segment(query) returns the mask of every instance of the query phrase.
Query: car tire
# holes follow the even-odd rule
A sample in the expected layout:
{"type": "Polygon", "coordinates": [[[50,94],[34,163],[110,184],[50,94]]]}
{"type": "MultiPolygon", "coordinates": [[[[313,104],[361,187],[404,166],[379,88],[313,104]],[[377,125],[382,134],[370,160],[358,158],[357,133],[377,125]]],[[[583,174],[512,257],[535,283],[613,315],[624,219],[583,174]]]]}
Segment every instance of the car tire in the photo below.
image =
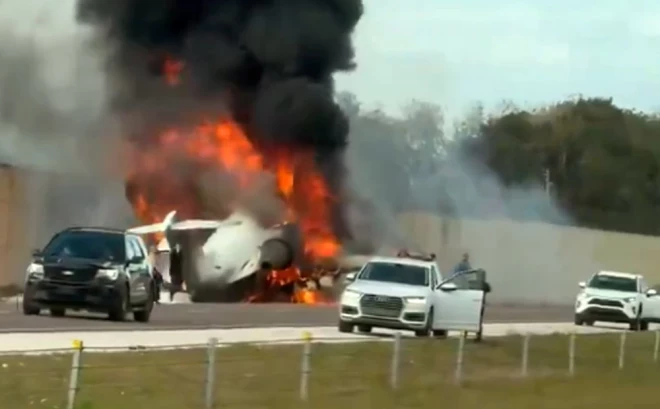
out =
{"type": "Polygon", "coordinates": [[[475,342],[481,342],[483,339],[483,328],[480,328],[475,334],[475,342]]]}
{"type": "Polygon", "coordinates": [[[636,320],[631,321],[629,325],[629,329],[632,331],[644,331],[648,328],[648,324],[643,321],[644,320],[638,319],[634,319],[636,320]]]}
{"type": "Polygon", "coordinates": [[[582,317],[576,314],[574,318],[574,324],[578,326],[580,326],[584,325],[585,321],[582,318],[582,317]]]}
{"type": "Polygon", "coordinates": [[[128,311],[129,307],[129,303],[128,292],[126,288],[122,288],[118,293],[117,298],[113,301],[113,305],[108,313],[108,316],[111,321],[120,322],[125,321],[128,311]]]}
{"type": "Polygon", "coordinates": [[[649,324],[647,321],[641,320],[640,319],[639,326],[639,330],[642,331],[648,331],[649,324]]]}
{"type": "Polygon", "coordinates": [[[142,308],[133,312],[133,316],[135,321],[145,323],[149,322],[151,314],[153,310],[154,306],[154,294],[152,290],[149,293],[148,299],[142,308]]]}
{"type": "Polygon", "coordinates": [[[66,309],[62,308],[51,308],[50,311],[50,315],[53,317],[64,317],[66,314],[66,309]]]}
{"type": "Polygon", "coordinates": [[[448,337],[448,331],[446,330],[433,330],[432,333],[433,337],[443,339],[448,337]]]}
{"type": "Polygon", "coordinates": [[[424,329],[418,330],[415,331],[415,336],[420,338],[425,337],[429,337],[429,335],[433,332],[433,328],[434,312],[432,308],[427,315],[427,320],[424,329]]]}
{"type": "Polygon", "coordinates": [[[358,325],[357,328],[359,333],[371,333],[372,331],[372,326],[366,325],[358,325]]]}
{"type": "Polygon", "coordinates": [[[22,302],[22,306],[23,314],[26,315],[39,315],[41,311],[40,308],[36,307],[31,304],[29,300],[28,300],[24,297],[22,302]]]}
{"type": "Polygon", "coordinates": [[[344,333],[352,333],[354,328],[354,325],[348,322],[347,322],[340,320],[338,326],[338,328],[339,332],[344,333]]]}

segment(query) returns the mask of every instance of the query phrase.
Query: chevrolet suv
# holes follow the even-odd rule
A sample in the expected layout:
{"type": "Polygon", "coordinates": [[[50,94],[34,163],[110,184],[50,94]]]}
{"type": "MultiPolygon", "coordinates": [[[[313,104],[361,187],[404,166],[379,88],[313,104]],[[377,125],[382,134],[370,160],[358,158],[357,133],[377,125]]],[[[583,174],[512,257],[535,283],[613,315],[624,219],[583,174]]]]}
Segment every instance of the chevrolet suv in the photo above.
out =
{"type": "Polygon", "coordinates": [[[124,321],[130,312],[137,322],[148,322],[153,308],[157,288],[153,275],[153,269],[149,260],[144,242],[139,236],[115,229],[84,227],[76,227],[66,229],[54,235],[47,245],[41,250],[35,251],[31,262],[26,270],[25,287],[22,307],[24,315],[39,315],[42,309],[48,309],[52,316],[60,317],[65,315],[67,310],[107,313],[111,321],[124,321]]]}

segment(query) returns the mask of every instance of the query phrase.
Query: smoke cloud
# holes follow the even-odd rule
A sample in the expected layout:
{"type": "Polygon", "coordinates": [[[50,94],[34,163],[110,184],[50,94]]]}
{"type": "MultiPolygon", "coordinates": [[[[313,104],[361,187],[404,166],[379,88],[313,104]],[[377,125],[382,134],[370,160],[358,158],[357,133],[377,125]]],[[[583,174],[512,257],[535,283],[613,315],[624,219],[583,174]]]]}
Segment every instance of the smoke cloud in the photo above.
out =
{"type": "Polygon", "coordinates": [[[108,160],[117,140],[112,137],[114,124],[105,113],[105,82],[99,59],[88,51],[89,30],[78,27],[74,19],[75,5],[74,0],[63,0],[56,4],[48,0],[36,0],[28,3],[17,0],[3,0],[0,5],[0,162],[17,168],[22,181],[22,203],[29,209],[27,218],[28,240],[31,247],[43,245],[53,232],[69,225],[113,225],[131,223],[131,212],[121,194],[122,189],[112,168],[117,166],[116,161],[110,164],[108,160]]]}
{"type": "Polygon", "coordinates": [[[349,71],[355,67],[351,35],[363,12],[361,0],[156,0],[78,0],[77,20],[93,27],[97,36],[97,45],[106,58],[106,69],[112,85],[110,99],[114,112],[121,118],[125,133],[136,143],[149,145],[156,134],[168,127],[199,123],[201,119],[228,114],[241,124],[254,144],[264,153],[281,146],[313,152],[318,166],[334,194],[341,197],[344,178],[343,156],[347,145],[348,121],[333,99],[333,74],[339,71],[349,71]],[[177,68],[177,87],[167,83],[168,67],[177,68]]]}

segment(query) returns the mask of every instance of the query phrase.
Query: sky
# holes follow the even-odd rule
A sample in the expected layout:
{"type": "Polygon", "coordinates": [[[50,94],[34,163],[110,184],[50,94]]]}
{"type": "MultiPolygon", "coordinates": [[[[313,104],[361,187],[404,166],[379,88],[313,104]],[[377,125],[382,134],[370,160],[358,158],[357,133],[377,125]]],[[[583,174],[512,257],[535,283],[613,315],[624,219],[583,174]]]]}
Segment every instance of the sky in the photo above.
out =
{"type": "Polygon", "coordinates": [[[521,106],[536,106],[578,95],[612,97],[617,105],[648,111],[660,108],[660,2],[645,0],[606,0],[578,2],[563,0],[413,0],[364,0],[365,13],[354,36],[358,67],[354,73],[337,75],[337,89],[354,92],[367,106],[379,106],[390,112],[396,112],[405,102],[415,98],[440,104],[451,114],[457,114],[479,100],[489,108],[494,108],[503,100],[510,100],[521,106]]]}
{"type": "MultiPolygon", "coordinates": [[[[391,113],[397,112],[402,105],[414,98],[441,104],[450,115],[460,113],[476,102],[483,102],[487,108],[494,108],[503,100],[510,100],[523,107],[540,105],[576,95],[613,97],[616,104],[647,111],[660,109],[660,64],[656,61],[660,54],[660,2],[653,0],[591,0],[583,3],[564,0],[364,0],[365,13],[354,35],[358,67],[353,73],[336,75],[337,89],[354,92],[365,105],[382,108],[391,113]]],[[[70,42],[73,34],[83,29],[73,22],[75,0],[0,0],[0,27],[45,42],[70,42]]],[[[71,58],[59,50],[60,63],[66,64],[71,58]]]]}

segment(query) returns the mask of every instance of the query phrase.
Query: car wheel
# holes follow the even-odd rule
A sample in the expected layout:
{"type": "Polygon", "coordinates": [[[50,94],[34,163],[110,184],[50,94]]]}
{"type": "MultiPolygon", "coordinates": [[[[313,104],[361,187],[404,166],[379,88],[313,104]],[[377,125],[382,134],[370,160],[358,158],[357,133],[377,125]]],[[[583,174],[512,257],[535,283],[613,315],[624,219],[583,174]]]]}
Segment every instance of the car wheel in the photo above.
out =
{"type": "Polygon", "coordinates": [[[433,330],[432,333],[433,336],[437,338],[447,338],[448,334],[448,331],[446,330],[433,330]]]}
{"type": "Polygon", "coordinates": [[[146,323],[150,320],[150,316],[154,306],[153,292],[151,290],[149,293],[148,299],[143,307],[143,309],[134,311],[133,314],[135,321],[140,322],[146,323]]]}
{"type": "Polygon", "coordinates": [[[584,325],[585,321],[578,315],[575,315],[574,320],[575,325],[581,326],[584,325]]]}
{"type": "Polygon", "coordinates": [[[427,319],[424,329],[415,331],[415,335],[418,337],[429,337],[433,330],[432,325],[433,327],[434,313],[432,309],[428,312],[427,319]]]}
{"type": "Polygon", "coordinates": [[[481,328],[476,332],[475,337],[475,342],[481,342],[483,338],[483,329],[481,328]]]}
{"type": "Polygon", "coordinates": [[[119,291],[117,298],[114,300],[113,305],[111,309],[108,314],[110,320],[120,322],[125,321],[128,310],[128,302],[129,304],[128,291],[124,288],[119,291]]]}
{"type": "Polygon", "coordinates": [[[64,317],[66,313],[66,310],[63,308],[51,308],[50,311],[50,315],[53,317],[64,317]]]}
{"type": "Polygon", "coordinates": [[[639,319],[634,319],[636,320],[631,321],[629,325],[630,330],[633,331],[642,331],[643,323],[643,321],[639,319]]]}
{"type": "Polygon", "coordinates": [[[357,327],[359,332],[364,333],[369,333],[372,331],[372,327],[368,325],[358,325],[357,327]]]}
{"type": "Polygon", "coordinates": [[[40,310],[39,308],[34,306],[24,297],[23,299],[22,306],[23,314],[26,315],[39,315],[41,311],[40,310]]]}
{"type": "Polygon", "coordinates": [[[338,328],[339,332],[344,333],[352,333],[353,331],[354,325],[350,323],[343,321],[340,320],[338,326],[338,328]]]}
{"type": "Polygon", "coordinates": [[[649,323],[647,321],[641,320],[639,324],[639,330],[642,331],[647,331],[649,326],[649,323]]]}

